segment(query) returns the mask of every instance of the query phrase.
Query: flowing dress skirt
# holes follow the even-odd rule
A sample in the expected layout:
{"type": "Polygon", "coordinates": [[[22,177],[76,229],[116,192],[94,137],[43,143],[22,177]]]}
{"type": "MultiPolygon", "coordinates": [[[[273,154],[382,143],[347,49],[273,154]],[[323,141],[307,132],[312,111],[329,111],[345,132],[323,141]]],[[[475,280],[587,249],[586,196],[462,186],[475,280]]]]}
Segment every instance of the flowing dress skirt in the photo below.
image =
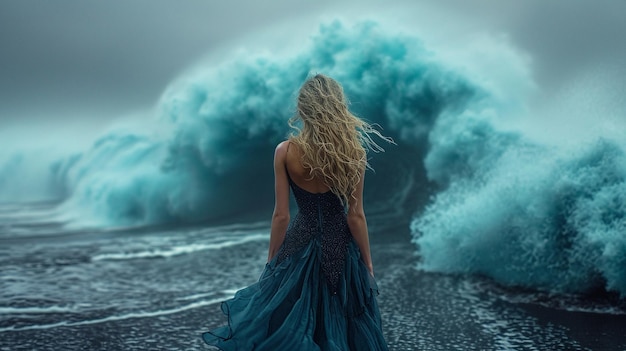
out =
{"type": "Polygon", "coordinates": [[[222,350],[312,351],[317,350],[340,351],[353,350],[388,350],[382,332],[381,319],[376,297],[379,293],[377,284],[360,258],[360,251],[353,239],[348,242],[344,269],[333,292],[324,276],[321,267],[322,252],[319,239],[314,238],[302,249],[279,262],[276,255],[266,266],[257,282],[236,292],[233,298],[221,303],[221,309],[228,319],[228,324],[202,334],[203,339],[207,344],[215,346],[222,350]]]}

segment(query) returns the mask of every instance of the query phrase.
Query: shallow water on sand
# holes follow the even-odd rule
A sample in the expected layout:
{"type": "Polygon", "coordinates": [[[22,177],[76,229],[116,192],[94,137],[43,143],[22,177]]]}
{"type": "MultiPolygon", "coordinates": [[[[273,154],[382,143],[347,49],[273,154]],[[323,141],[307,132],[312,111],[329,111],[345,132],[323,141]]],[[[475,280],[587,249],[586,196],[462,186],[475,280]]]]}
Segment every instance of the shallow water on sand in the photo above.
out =
{"type": "MultiPolygon", "coordinates": [[[[174,350],[207,349],[200,337],[201,332],[224,323],[218,302],[233,295],[236,290],[255,281],[263,270],[268,240],[268,222],[207,227],[142,228],[111,231],[85,230],[77,231],[65,230],[57,223],[34,226],[17,234],[4,232],[0,238],[0,350],[174,350]]],[[[415,248],[409,241],[408,225],[388,218],[370,218],[373,260],[380,291],[379,299],[385,334],[391,350],[625,350],[626,311],[619,302],[549,295],[502,288],[485,279],[427,273],[416,270],[415,248]]]]}

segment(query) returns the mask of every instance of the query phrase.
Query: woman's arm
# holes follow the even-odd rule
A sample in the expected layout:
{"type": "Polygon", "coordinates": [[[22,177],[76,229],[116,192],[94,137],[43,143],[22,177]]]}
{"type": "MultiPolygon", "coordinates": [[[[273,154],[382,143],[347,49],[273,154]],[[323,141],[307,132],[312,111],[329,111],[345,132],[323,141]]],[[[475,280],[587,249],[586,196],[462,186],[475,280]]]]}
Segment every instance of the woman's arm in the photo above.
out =
{"type": "Polygon", "coordinates": [[[373,266],[371,258],[368,231],[366,219],[364,212],[362,199],[364,183],[364,177],[365,171],[364,169],[361,178],[353,194],[356,198],[350,198],[349,209],[347,217],[348,226],[360,250],[362,259],[372,276],[374,275],[373,270],[373,266]]]}
{"type": "Polygon", "coordinates": [[[289,186],[285,169],[286,161],[287,149],[289,141],[283,141],[276,148],[274,158],[275,190],[275,205],[271,223],[271,230],[268,257],[268,263],[274,257],[283,242],[290,218],[289,209],[289,186]]]}

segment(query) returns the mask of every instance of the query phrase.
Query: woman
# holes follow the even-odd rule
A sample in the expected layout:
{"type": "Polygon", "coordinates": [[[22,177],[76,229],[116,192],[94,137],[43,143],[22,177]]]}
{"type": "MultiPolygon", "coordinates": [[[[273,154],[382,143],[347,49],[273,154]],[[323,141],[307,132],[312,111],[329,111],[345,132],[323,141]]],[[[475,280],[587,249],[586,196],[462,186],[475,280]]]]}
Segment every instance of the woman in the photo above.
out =
{"type": "Polygon", "coordinates": [[[203,334],[204,341],[223,350],[368,350],[388,350],[382,333],[381,320],[376,298],[378,294],[370,252],[367,226],[362,200],[365,170],[368,165],[365,146],[377,151],[382,150],[369,136],[373,134],[391,142],[368,124],[349,112],[342,87],[332,78],[319,74],[305,81],[299,92],[296,115],[288,123],[299,132],[277,146],[274,158],[275,184],[275,207],[272,219],[268,261],[258,282],[237,292],[233,298],[222,303],[222,310],[228,317],[228,325],[203,334]],[[289,191],[291,187],[298,206],[298,212],[290,222],[289,191]],[[292,123],[301,119],[302,129],[296,128],[292,123]]]}

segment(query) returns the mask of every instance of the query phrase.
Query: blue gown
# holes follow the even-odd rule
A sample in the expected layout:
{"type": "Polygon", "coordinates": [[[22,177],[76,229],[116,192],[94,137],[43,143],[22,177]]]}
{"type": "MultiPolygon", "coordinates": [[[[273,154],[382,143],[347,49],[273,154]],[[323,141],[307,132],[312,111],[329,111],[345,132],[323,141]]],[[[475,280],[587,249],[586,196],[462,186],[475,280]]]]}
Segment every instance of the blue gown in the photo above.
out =
{"type": "Polygon", "coordinates": [[[356,350],[371,351],[388,349],[382,333],[380,312],[377,304],[378,286],[360,258],[360,252],[350,232],[346,218],[346,211],[338,197],[329,191],[324,193],[311,193],[296,185],[287,172],[288,180],[298,206],[298,212],[289,224],[284,241],[276,255],[266,265],[258,281],[251,285],[236,292],[233,298],[222,302],[221,309],[228,319],[228,324],[202,334],[203,340],[208,344],[226,350],[308,351],[313,350],[336,351],[356,350]]]}

